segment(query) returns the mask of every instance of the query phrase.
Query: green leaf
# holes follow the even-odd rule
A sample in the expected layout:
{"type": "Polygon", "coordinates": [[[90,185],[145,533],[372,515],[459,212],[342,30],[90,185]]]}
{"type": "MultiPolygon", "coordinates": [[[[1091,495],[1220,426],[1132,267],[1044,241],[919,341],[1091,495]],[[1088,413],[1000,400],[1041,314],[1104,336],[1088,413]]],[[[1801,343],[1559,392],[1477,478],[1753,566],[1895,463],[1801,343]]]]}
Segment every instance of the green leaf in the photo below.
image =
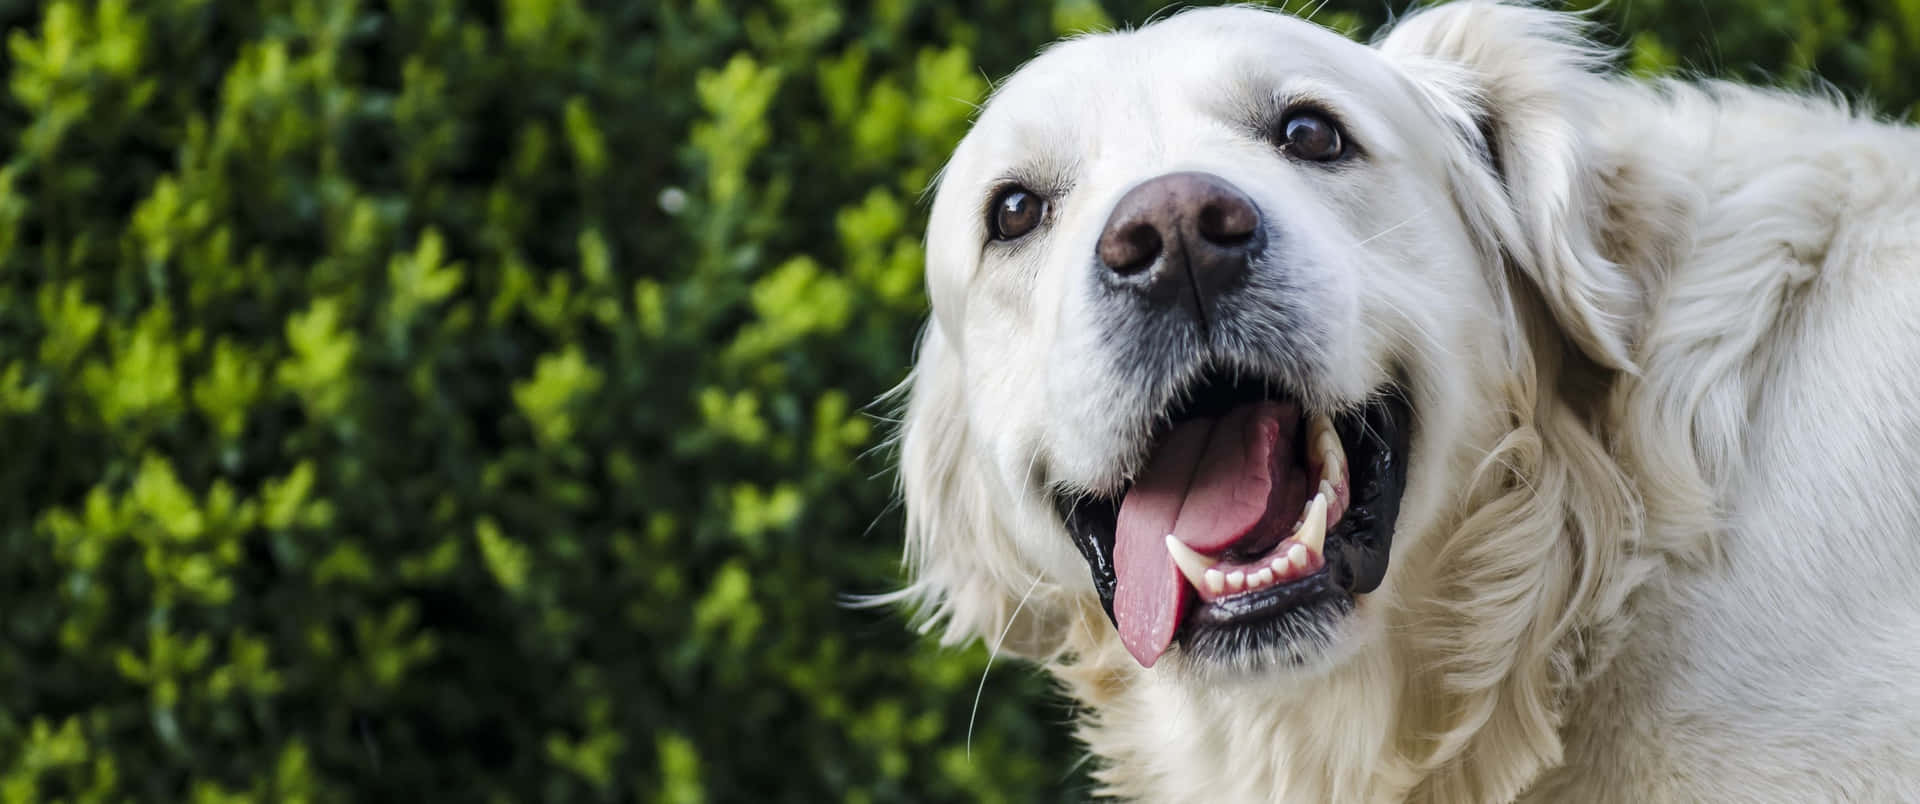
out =
{"type": "Polygon", "coordinates": [[[530,562],[526,548],[505,535],[494,521],[483,517],[476,523],[475,534],[483,561],[497,582],[511,594],[519,595],[525,592],[530,562]]]}

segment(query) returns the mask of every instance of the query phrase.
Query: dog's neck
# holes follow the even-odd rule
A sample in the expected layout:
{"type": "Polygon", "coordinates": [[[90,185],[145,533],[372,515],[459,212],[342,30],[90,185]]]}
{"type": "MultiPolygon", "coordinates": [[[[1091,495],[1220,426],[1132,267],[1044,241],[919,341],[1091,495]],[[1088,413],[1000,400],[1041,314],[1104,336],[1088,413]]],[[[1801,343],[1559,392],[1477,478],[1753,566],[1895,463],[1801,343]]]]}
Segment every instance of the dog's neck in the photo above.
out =
{"type": "Polygon", "coordinates": [[[1109,639],[1073,661],[1053,668],[1068,693],[1092,710],[1082,715],[1080,735],[1103,763],[1092,772],[1106,793],[1128,800],[1200,804],[1251,801],[1378,801],[1403,796],[1420,778],[1397,742],[1396,712],[1409,697],[1390,644],[1379,640],[1336,672],[1285,681],[1212,685],[1199,683],[1182,671],[1144,672],[1109,639]],[[1352,706],[1330,707],[1329,701],[1352,702],[1352,706]],[[1208,779],[1203,786],[1191,787],[1194,779],[1208,779]]]}

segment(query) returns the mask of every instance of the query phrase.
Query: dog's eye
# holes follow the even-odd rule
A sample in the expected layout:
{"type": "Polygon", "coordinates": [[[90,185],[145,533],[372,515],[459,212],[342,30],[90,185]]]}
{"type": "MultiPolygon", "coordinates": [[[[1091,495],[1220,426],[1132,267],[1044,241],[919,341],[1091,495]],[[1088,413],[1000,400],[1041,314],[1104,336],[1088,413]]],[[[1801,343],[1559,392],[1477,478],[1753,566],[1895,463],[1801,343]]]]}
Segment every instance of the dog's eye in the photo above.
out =
{"type": "Polygon", "coordinates": [[[1281,146],[1289,154],[1297,158],[1313,161],[1333,161],[1346,155],[1347,148],[1344,137],[1338,125],[1320,113],[1309,111],[1299,111],[1289,115],[1281,124],[1281,146]]]}
{"type": "Polygon", "coordinates": [[[1014,186],[1003,190],[995,197],[989,212],[989,229],[993,239],[1002,241],[1018,239],[1035,230],[1045,216],[1046,199],[1022,187],[1014,186]]]}

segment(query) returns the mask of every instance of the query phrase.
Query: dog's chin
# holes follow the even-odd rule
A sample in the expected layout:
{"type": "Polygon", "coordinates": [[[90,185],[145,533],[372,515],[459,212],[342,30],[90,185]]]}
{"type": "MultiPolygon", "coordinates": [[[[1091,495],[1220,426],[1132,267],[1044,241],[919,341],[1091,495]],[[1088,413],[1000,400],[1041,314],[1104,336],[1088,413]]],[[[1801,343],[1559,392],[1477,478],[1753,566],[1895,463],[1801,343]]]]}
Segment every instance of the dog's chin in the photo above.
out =
{"type": "Polygon", "coordinates": [[[1118,492],[1058,494],[1055,499],[1064,524],[1085,561],[1106,612],[1134,657],[1148,667],[1163,659],[1174,672],[1212,678],[1306,676],[1326,672],[1347,660],[1366,640],[1366,599],[1384,580],[1407,467],[1412,423],[1411,404],[1394,383],[1384,386],[1370,399],[1337,412],[1298,412],[1298,403],[1266,384],[1205,373],[1164,415],[1150,453],[1187,451],[1189,477],[1172,496],[1159,491],[1168,460],[1156,455],[1118,492]],[[1250,405],[1279,412],[1262,419],[1269,455],[1257,460],[1240,457],[1209,463],[1226,438],[1213,431],[1199,438],[1207,446],[1193,447],[1194,437],[1178,434],[1188,421],[1224,429],[1250,405]],[[1207,532],[1219,497],[1243,502],[1249,487],[1263,494],[1261,512],[1207,532]],[[1149,545],[1172,556],[1146,554],[1141,522],[1167,525],[1166,546],[1149,545]],[[1306,458],[1330,436],[1338,439],[1337,458],[1306,458]],[[1253,481],[1218,479],[1224,465],[1260,476],[1253,481]],[[1189,527],[1189,512],[1198,507],[1208,517],[1199,529],[1189,527]],[[1197,490],[1210,481],[1240,495],[1197,490]],[[1171,498],[1178,513],[1153,517],[1171,498]],[[1200,550],[1187,550],[1175,542],[1200,545],[1200,550]]]}
{"type": "Polygon", "coordinates": [[[1204,632],[1186,633],[1155,667],[1207,688],[1229,687],[1236,684],[1256,684],[1269,694],[1276,682],[1288,689],[1306,690],[1312,681],[1335,675],[1380,635],[1381,623],[1369,610],[1369,595],[1349,595],[1299,608],[1292,613],[1242,629],[1209,629],[1204,632]]]}

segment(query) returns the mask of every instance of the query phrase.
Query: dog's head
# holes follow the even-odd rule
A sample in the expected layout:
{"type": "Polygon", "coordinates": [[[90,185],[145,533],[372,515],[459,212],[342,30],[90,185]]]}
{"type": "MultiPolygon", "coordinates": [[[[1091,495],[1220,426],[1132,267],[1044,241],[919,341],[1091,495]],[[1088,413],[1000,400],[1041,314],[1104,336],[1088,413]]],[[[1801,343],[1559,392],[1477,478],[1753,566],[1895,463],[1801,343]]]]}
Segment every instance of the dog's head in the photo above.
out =
{"type": "Polygon", "coordinates": [[[941,176],[929,226],[927,280],[933,308],[912,380],[901,455],[915,593],[948,621],[951,637],[983,636],[1030,655],[1058,651],[1076,615],[1104,610],[1099,633],[1119,640],[1139,663],[1240,673],[1322,671],[1384,633],[1384,609],[1430,580],[1434,568],[1407,563],[1421,541],[1459,522],[1470,474],[1530,411],[1536,353],[1547,346],[1600,369],[1625,369],[1632,286],[1595,248],[1588,214],[1596,205],[1568,76],[1587,77],[1594,58],[1561,15],[1523,7],[1466,4],[1415,15],[1371,47],[1286,15],[1243,7],[1191,11],[1131,32],[1081,37],[1049,48],[999,87],[941,176]]]}

